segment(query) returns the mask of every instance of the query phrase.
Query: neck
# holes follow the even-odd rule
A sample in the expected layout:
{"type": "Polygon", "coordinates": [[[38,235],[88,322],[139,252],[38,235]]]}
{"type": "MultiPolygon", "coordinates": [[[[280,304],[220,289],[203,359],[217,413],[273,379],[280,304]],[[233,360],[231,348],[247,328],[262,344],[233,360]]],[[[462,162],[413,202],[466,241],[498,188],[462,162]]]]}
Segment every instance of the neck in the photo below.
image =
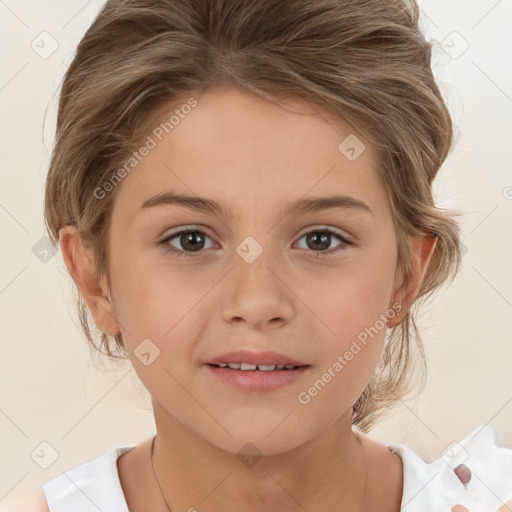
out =
{"type": "Polygon", "coordinates": [[[368,468],[363,445],[352,428],[350,411],[341,417],[326,430],[298,447],[283,453],[269,455],[245,456],[242,452],[232,453],[217,447],[197,435],[175,419],[167,415],[154,403],[157,432],[154,442],[153,467],[165,502],[170,511],[187,510],[235,512],[242,509],[252,512],[275,510],[286,510],[292,512],[308,510],[366,510],[368,491],[368,468]]]}

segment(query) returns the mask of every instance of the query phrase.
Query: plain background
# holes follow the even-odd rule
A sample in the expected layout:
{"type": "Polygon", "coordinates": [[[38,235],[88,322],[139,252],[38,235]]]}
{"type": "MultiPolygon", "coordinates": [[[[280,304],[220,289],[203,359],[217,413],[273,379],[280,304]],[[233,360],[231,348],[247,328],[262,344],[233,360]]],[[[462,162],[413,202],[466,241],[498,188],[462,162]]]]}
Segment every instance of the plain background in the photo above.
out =
{"type": "MultiPolygon", "coordinates": [[[[73,308],[73,283],[64,268],[60,253],[44,258],[43,192],[56,118],[56,104],[61,78],[79,40],[104,2],[100,1],[36,0],[0,0],[0,122],[2,153],[0,199],[0,334],[1,338],[0,465],[0,510],[15,511],[34,489],[56,476],[117,446],[137,444],[155,433],[149,396],[128,362],[121,369],[104,362],[102,372],[93,365],[73,308]],[[52,454],[52,450],[47,443],[59,454],[46,470],[40,466],[34,453],[52,454]]],[[[434,71],[453,116],[458,144],[440,172],[435,188],[439,206],[463,209],[462,230],[463,267],[452,285],[441,290],[419,321],[428,362],[428,381],[422,396],[414,402],[403,402],[368,435],[386,444],[405,443],[428,461],[438,459],[448,445],[482,424],[493,424],[502,443],[512,447],[512,9],[512,0],[421,0],[421,25],[428,38],[437,41],[433,59],[434,71]]]]}

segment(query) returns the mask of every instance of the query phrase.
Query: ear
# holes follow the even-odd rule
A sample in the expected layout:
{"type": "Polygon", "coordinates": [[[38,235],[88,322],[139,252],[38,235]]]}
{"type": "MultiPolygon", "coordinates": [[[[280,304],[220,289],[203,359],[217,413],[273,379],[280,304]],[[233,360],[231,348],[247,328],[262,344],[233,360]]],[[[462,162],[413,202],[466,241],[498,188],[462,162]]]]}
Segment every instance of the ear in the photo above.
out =
{"type": "Polygon", "coordinates": [[[59,243],[61,248],[62,256],[68,270],[84,299],[93,317],[95,323],[98,329],[107,334],[114,334],[121,331],[119,326],[111,298],[105,294],[104,289],[106,289],[106,280],[102,278],[103,286],[99,283],[92,249],[84,248],[81,237],[76,227],[72,225],[59,229],[59,243]]]}
{"type": "Polygon", "coordinates": [[[414,302],[419,292],[427,268],[437,242],[437,237],[418,236],[411,238],[412,256],[412,270],[407,280],[396,290],[391,304],[397,303],[401,304],[402,308],[396,316],[388,321],[387,326],[390,328],[400,323],[414,302]]]}

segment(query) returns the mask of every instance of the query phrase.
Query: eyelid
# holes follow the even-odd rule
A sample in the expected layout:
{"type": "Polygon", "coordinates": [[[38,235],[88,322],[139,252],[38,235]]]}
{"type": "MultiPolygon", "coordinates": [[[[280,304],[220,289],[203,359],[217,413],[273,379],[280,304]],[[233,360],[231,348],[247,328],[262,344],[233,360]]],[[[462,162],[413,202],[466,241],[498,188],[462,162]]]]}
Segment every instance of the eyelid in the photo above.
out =
{"type": "Polygon", "coordinates": [[[184,231],[200,231],[206,234],[211,237],[209,233],[209,228],[203,225],[199,224],[184,224],[170,230],[166,230],[161,237],[162,241],[166,239],[184,231]]]}
{"type": "Polygon", "coordinates": [[[320,225],[315,225],[309,226],[299,233],[298,238],[299,239],[305,235],[311,232],[320,231],[324,230],[333,232],[342,238],[346,239],[349,242],[354,242],[353,237],[344,231],[338,228],[328,225],[322,224],[318,224],[320,225]]]}

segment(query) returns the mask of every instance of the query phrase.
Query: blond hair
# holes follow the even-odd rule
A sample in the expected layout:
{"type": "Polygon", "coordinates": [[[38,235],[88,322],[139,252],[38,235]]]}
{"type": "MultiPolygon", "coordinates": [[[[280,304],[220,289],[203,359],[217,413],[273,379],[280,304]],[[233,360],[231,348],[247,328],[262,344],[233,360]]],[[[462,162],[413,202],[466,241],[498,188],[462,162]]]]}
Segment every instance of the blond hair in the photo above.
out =
{"type": "MultiPolygon", "coordinates": [[[[451,148],[453,133],[451,117],[430,69],[432,43],[427,41],[418,27],[419,10],[415,2],[392,0],[111,0],[106,3],[82,39],[62,82],[55,141],[45,189],[45,221],[52,243],[57,246],[59,229],[67,225],[76,225],[85,246],[93,249],[99,277],[105,275],[110,288],[108,234],[113,205],[120,186],[99,201],[94,192],[120,167],[146,133],[149,119],[161,106],[225,82],[272,102],[289,95],[323,106],[346,120],[374,146],[379,159],[378,173],[389,195],[397,236],[397,285],[410,275],[412,254],[407,235],[436,236],[438,240],[414,306],[391,331],[379,365],[354,407],[353,424],[366,433],[381,414],[409,392],[412,384],[410,342],[415,338],[422,362],[421,389],[424,385],[425,356],[415,320],[417,305],[450,278],[454,279],[460,265],[459,228],[455,219],[459,212],[440,209],[434,205],[431,184],[451,148]]],[[[121,333],[110,336],[102,332],[97,346],[90,326],[88,307],[78,293],[77,305],[80,322],[90,346],[115,360],[128,358],[121,333]]]]}

